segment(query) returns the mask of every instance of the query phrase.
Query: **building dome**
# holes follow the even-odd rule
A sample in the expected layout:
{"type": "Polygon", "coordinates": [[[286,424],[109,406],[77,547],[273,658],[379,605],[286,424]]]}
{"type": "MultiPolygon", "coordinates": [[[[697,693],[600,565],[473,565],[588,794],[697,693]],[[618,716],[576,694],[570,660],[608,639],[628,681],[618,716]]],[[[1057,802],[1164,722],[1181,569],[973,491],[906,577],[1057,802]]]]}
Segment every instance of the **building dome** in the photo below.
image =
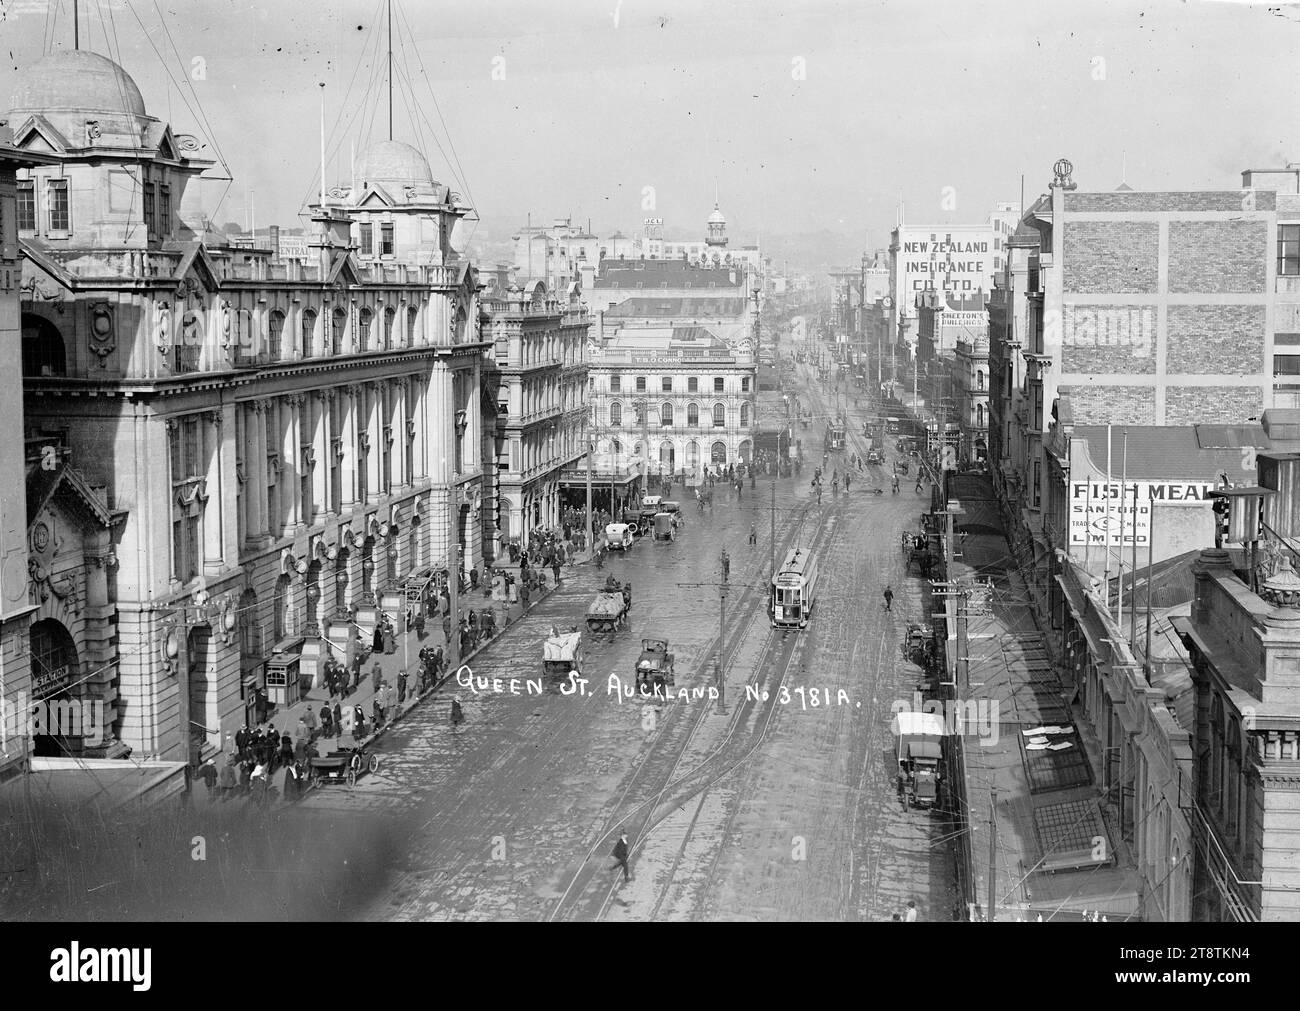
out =
{"type": "Polygon", "coordinates": [[[10,113],[68,111],[138,116],[147,116],[143,98],[136,84],[123,69],[107,57],[86,50],[59,50],[44,57],[27,68],[10,102],[10,113]]]}
{"type": "Polygon", "coordinates": [[[367,147],[359,158],[355,176],[362,186],[377,184],[401,187],[410,186],[428,188],[435,186],[428,163],[422,154],[413,146],[397,141],[381,141],[367,147]]]}
{"type": "Polygon", "coordinates": [[[720,210],[719,205],[715,202],[715,207],[708,219],[708,224],[713,225],[726,225],[726,219],[720,210]]]}

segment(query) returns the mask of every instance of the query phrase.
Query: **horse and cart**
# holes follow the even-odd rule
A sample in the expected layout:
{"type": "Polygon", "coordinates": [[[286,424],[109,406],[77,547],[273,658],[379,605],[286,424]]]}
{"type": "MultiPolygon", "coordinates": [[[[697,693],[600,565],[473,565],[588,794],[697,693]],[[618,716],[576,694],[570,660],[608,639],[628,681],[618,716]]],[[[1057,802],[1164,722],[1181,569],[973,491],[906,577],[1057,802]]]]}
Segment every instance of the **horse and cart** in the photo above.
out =
{"type": "Polygon", "coordinates": [[[910,575],[914,565],[919,575],[928,578],[932,572],[934,561],[927,535],[904,532],[901,538],[901,548],[906,561],[906,568],[910,575]]]}

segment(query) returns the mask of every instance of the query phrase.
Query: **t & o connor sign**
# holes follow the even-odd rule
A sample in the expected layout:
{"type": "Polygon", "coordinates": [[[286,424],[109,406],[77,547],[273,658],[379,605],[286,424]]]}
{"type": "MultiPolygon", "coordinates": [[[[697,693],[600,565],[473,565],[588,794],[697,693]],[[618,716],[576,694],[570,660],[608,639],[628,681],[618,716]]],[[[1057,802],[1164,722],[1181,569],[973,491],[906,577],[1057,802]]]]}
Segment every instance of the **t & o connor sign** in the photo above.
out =
{"type": "Polygon", "coordinates": [[[1208,504],[1207,494],[1215,488],[1214,482],[1196,481],[1149,481],[1109,482],[1103,481],[1070,481],[1069,525],[1071,545],[1148,545],[1150,538],[1152,508],[1156,506],[1195,506],[1208,504]]]}

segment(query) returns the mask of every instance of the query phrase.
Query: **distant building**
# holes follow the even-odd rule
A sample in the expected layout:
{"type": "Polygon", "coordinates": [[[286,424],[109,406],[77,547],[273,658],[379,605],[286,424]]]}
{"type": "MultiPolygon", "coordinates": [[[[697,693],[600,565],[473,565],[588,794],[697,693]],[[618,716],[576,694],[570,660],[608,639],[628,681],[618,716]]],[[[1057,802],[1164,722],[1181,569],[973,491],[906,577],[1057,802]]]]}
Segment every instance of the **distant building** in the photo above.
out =
{"type": "Polygon", "coordinates": [[[952,363],[957,419],[961,438],[960,457],[967,463],[979,463],[987,460],[988,412],[988,340],[976,339],[958,341],[952,363]]]}
{"type": "Polygon", "coordinates": [[[751,347],[735,350],[704,326],[672,326],[631,330],[591,351],[589,375],[590,395],[596,426],[611,442],[608,452],[644,460],[649,474],[699,475],[702,465],[729,465],[752,458],[756,394],[756,361],[751,347]]]}
{"type": "Polygon", "coordinates": [[[623,336],[634,337],[637,330],[679,326],[703,326],[735,350],[745,344],[753,354],[754,311],[752,302],[739,297],[670,297],[655,296],[629,298],[601,313],[592,336],[599,342],[617,339],[623,336]]]}
{"type": "Polygon", "coordinates": [[[594,317],[598,322],[602,315],[630,299],[654,299],[662,301],[689,299],[699,306],[706,300],[748,300],[752,298],[751,278],[744,265],[694,266],[685,260],[661,259],[607,260],[583,271],[583,289],[594,317]]]}

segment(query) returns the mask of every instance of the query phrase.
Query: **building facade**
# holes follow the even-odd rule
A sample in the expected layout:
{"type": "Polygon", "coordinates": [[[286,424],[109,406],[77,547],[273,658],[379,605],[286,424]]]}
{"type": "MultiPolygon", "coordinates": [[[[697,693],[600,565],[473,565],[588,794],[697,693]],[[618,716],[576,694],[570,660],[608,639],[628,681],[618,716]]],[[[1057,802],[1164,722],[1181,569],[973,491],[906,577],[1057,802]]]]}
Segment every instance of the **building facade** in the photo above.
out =
{"type": "Polygon", "coordinates": [[[576,285],[562,298],[549,291],[540,280],[523,289],[512,287],[482,301],[486,337],[493,341],[497,403],[497,513],[502,538],[526,548],[537,531],[559,527],[561,511],[561,473],[585,454],[588,328],[590,321],[576,285]]]}
{"type": "Polygon", "coordinates": [[[102,56],[76,50],[48,55],[29,68],[8,117],[17,145],[55,151],[57,166],[27,170],[20,183],[19,233],[24,249],[23,368],[27,435],[80,472],[38,492],[56,513],[34,517],[30,589],[55,623],[46,662],[71,669],[78,694],[104,702],[114,738],[137,753],[192,761],[214,752],[266,696],[266,660],[278,655],[310,682],[325,651],[347,649],[353,623],[368,628],[410,575],[443,564],[457,541],[466,566],[477,561],[483,479],[478,405],[483,355],[474,271],[456,255],[450,237],[466,209],[432,182],[419,152],[378,151],[376,162],[388,166],[360,202],[339,191],[316,208],[307,261],[274,261],[272,251],[220,246],[181,219],[185,186],[207,166],[194,156],[198,145],[150,115],[127,73],[102,56]],[[402,242],[400,216],[393,218],[393,245],[360,259],[359,226],[404,202],[434,228],[427,243],[402,242]],[[74,535],[87,556],[71,580],[58,574],[74,535]]]}
{"type": "Polygon", "coordinates": [[[596,427],[609,431],[614,455],[630,451],[633,458],[644,460],[648,474],[698,476],[703,466],[729,465],[752,459],[756,396],[756,361],[751,347],[734,350],[704,327],[669,327],[628,332],[594,351],[589,364],[589,386],[596,427]]]}
{"type": "Polygon", "coordinates": [[[970,341],[958,341],[952,363],[952,373],[958,423],[961,434],[960,458],[967,463],[979,463],[985,461],[988,455],[989,396],[988,383],[988,344],[986,340],[975,339],[970,341]]]}

